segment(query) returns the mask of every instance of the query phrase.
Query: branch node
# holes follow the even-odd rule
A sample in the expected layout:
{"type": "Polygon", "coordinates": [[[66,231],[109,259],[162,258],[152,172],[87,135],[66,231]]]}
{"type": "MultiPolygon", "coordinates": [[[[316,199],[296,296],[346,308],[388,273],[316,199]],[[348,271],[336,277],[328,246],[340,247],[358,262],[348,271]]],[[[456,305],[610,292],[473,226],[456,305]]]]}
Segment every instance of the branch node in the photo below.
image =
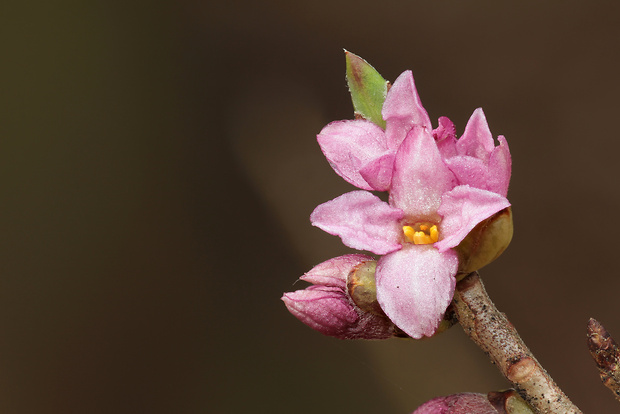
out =
{"type": "Polygon", "coordinates": [[[516,383],[521,383],[527,381],[531,378],[533,374],[537,364],[532,358],[526,356],[524,357],[519,357],[513,361],[509,361],[507,371],[507,377],[511,382],[516,383]]]}

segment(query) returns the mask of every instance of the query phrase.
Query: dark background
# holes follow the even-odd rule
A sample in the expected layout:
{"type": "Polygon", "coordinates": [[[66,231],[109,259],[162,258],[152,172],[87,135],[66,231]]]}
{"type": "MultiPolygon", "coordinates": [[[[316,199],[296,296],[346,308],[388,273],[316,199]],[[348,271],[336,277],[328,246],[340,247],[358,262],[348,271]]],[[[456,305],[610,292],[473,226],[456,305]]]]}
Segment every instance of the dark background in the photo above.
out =
{"type": "Polygon", "coordinates": [[[175,2],[66,1],[2,3],[0,17],[0,412],[13,413],[407,413],[434,396],[466,391],[484,392],[506,388],[508,384],[457,326],[430,341],[345,342],[319,335],[292,318],[279,299],[283,292],[303,287],[295,279],[320,261],[349,252],[338,239],[310,226],[308,216],[316,205],[352,189],[327,166],[314,137],[327,122],[353,116],[344,80],[343,47],[365,57],[387,78],[393,80],[405,69],[413,69],[421,98],[433,121],[444,114],[456,123],[459,135],[474,108],[483,107],[494,135],[506,135],[513,155],[513,176],[509,197],[514,206],[515,236],[508,252],[481,272],[490,294],[515,325],[537,357],[575,403],[588,413],[617,412],[620,406],[600,382],[584,342],[587,318],[596,316],[620,339],[618,248],[620,194],[619,177],[620,7],[614,1],[419,1],[203,2],[186,0],[175,2]]]}

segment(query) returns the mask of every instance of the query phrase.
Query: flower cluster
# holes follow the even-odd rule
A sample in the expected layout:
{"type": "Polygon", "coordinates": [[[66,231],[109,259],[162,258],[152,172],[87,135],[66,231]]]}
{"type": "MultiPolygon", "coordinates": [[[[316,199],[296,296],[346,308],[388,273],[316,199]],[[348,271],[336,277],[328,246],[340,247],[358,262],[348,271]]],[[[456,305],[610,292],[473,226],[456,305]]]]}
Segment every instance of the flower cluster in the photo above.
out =
{"type": "Polygon", "coordinates": [[[364,119],[339,121],[328,124],[317,137],[321,149],[336,173],[361,190],[346,193],[317,207],[310,216],[312,224],[331,234],[339,236],[348,247],[380,255],[376,267],[376,297],[381,309],[396,326],[413,338],[434,335],[452,299],[461,258],[458,247],[476,226],[511,206],[506,197],[511,171],[511,157],[506,141],[501,135],[496,146],[482,109],[476,109],[468,122],[463,135],[457,140],[454,124],[446,117],[439,118],[438,127],[433,130],[428,114],[421,104],[411,71],[406,71],[398,77],[387,94],[381,112],[386,128],[364,119]],[[389,192],[388,202],[382,200],[370,191],[389,192]]]}

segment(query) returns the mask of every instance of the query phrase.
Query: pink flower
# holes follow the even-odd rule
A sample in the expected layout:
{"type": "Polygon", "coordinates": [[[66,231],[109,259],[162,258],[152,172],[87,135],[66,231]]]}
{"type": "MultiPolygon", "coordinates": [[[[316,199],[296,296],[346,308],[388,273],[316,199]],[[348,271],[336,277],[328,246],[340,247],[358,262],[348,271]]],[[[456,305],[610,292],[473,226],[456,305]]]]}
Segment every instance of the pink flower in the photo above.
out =
{"type": "Polygon", "coordinates": [[[353,254],[333,258],[316,266],[299,279],[314,284],[306,289],[285,293],[282,298],[289,311],[301,321],[310,327],[326,335],[336,337],[340,339],[385,339],[395,335],[395,327],[385,316],[360,309],[350,296],[347,281],[349,274],[357,268],[367,262],[375,260],[371,257],[359,254],[353,254]]]}
{"type": "Polygon", "coordinates": [[[411,72],[406,71],[397,79],[387,96],[382,113],[387,125],[385,131],[366,121],[342,121],[329,124],[318,136],[319,144],[336,172],[351,183],[365,190],[389,190],[389,204],[367,191],[349,192],[317,207],[311,215],[312,224],[331,234],[340,236],[346,246],[382,255],[376,268],[377,300],[385,313],[402,331],[415,338],[433,335],[453,295],[458,264],[458,254],[453,250],[477,224],[510,205],[501,185],[486,185],[482,180],[498,168],[491,160],[494,150],[488,147],[485,134],[468,133],[464,146],[454,141],[453,127],[447,118],[441,119],[439,129],[432,131],[428,115],[420,103],[411,72]],[[468,170],[481,163],[485,174],[470,177],[466,174],[457,175],[449,166],[453,158],[456,171],[468,170]]]}

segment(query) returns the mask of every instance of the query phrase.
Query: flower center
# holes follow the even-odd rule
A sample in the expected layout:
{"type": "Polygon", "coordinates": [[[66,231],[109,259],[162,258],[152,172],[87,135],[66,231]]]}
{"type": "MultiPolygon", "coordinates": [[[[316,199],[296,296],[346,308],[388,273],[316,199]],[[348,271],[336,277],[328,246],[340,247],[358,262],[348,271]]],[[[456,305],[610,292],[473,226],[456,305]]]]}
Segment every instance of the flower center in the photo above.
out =
{"type": "Polygon", "coordinates": [[[403,226],[403,231],[406,241],[416,244],[431,244],[437,242],[439,237],[439,232],[436,224],[428,222],[421,222],[415,224],[412,226],[407,225],[403,226]]]}

